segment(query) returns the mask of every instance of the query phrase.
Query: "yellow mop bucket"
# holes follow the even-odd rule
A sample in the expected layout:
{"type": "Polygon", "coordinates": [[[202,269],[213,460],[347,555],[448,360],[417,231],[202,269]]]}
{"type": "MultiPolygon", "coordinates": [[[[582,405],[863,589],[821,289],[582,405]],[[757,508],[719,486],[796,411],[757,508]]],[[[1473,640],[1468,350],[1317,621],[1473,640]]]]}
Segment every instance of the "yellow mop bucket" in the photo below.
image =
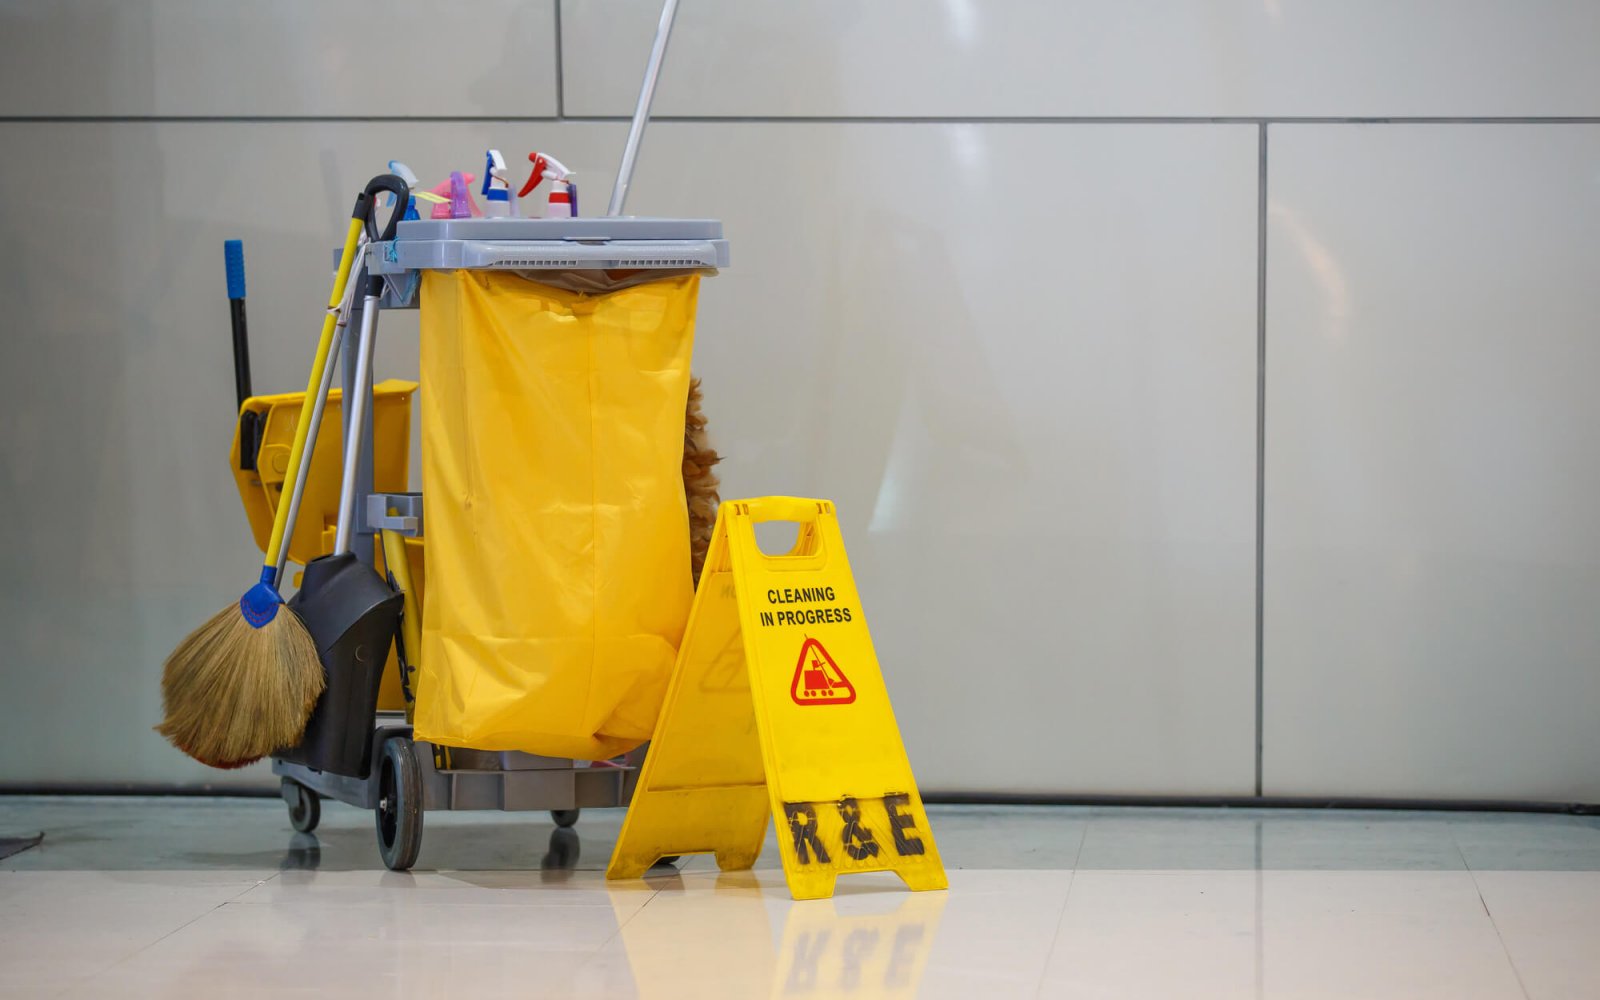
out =
{"type": "Polygon", "coordinates": [[[416,739],[450,746],[587,759],[612,758],[650,738],[692,600],[689,532],[681,467],[699,274],[685,272],[599,293],[558,287],[506,269],[434,269],[422,275],[420,364],[428,588],[414,719],[416,739]]]}
{"type": "MultiPolygon", "coordinates": [[[[278,506],[290,484],[285,482],[288,458],[300,414],[303,392],[248,397],[241,404],[242,413],[253,414],[254,440],[245,441],[244,421],[236,422],[229,465],[256,544],[265,552],[278,506]]],[[[330,391],[324,416],[325,426],[336,430],[321,432],[306,459],[311,465],[300,510],[288,543],[290,560],[301,565],[332,552],[338,507],[342,440],[342,391],[330,391]]],[[[419,384],[390,378],[372,387],[373,490],[400,494],[408,488],[412,400],[419,384]]],[[[391,650],[380,689],[379,709],[398,712],[406,708],[395,650],[391,650]]],[[[415,580],[419,596],[424,573],[422,539],[404,539],[411,579],[415,580]]]]}
{"type": "MultiPolygon", "coordinates": [[[[265,551],[278,505],[286,490],[285,474],[304,396],[303,392],[250,397],[241,404],[242,412],[257,414],[260,439],[253,456],[246,453],[237,424],[229,462],[256,545],[265,551]]],[[[342,440],[342,392],[336,388],[329,393],[324,420],[335,431],[321,433],[307,458],[312,468],[289,546],[289,559],[302,565],[332,550],[330,533],[337,518],[342,440]]],[[[411,407],[417,383],[390,379],[373,386],[373,445],[374,489],[383,492],[405,492],[408,483],[411,407]]]]}

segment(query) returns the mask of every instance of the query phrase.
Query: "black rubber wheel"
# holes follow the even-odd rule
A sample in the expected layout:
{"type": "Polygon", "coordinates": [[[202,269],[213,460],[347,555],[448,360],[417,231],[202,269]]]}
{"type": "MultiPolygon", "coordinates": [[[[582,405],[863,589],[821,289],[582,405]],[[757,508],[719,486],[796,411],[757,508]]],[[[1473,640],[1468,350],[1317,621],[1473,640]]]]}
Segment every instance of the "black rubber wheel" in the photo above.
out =
{"type": "Polygon", "coordinates": [[[423,820],[421,775],[413,754],[411,740],[399,737],[386,740],[378,765],[379,799],[374,813],[380,855],[389,870],[406,871],[413,866],[419,853],[422,836],[423,820]]]}
{"type": "Polygon", "coordinates": [[[290,822],[293,829],[301,833],[310,833],[316,829],[320,821],[320,796],[309,788],[285,776],[281,781],[281,793],[287,805],[290,822]]]}
{"type": "Polygon", "coordinates": [[[551,810],[552,819],[558,828],[566,829],[575,825],[580,815],[580,809],[575,808],[571,809],[551,810]]]}

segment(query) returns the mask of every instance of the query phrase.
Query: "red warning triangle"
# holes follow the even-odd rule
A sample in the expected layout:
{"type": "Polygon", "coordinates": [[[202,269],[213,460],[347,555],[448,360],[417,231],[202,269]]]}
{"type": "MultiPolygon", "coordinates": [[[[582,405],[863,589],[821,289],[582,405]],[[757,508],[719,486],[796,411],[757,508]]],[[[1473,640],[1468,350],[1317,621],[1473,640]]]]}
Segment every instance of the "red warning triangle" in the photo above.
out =
{"type": "Polygon", "coordinates": [[[796,703],[803,706],[815,705],[848,704],[855,701],[857,692],[830,655],[817,639],[807,637],[802,645],[791,688],[791,696],[796,703]]]}

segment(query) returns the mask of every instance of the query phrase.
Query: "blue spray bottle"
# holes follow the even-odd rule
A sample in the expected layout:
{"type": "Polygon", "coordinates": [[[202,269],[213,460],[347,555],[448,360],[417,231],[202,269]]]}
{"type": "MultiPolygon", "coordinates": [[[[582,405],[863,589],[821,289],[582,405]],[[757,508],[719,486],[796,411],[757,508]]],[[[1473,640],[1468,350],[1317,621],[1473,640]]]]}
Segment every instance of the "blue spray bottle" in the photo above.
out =
{"type": "MultiPolygon", "coordinates": [[[[397,160],[389,160],[388,165],[389,172],[398,176],[405,181],[409,189],[414,192],[420,185],[416,176],[407,165],[397,160]]],[[[402,220],[411,221],[420,219],[414,193],[409,199],[402,220]]],[[[388,203],[391,207],[394,203],[395,197],[391,192],[388,203]]]]}

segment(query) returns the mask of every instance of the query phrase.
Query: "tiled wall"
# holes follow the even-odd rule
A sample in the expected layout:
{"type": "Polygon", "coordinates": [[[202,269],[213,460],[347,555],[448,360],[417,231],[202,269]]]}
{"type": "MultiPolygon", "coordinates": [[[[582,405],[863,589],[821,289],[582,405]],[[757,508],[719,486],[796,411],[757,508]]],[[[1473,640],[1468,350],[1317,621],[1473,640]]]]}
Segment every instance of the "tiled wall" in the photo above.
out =
{"type": "MultiPolygon", "coordinates": [[[[728,496],[794,492],[836,499],[912,759],[928,790],[1203,795],[1338,795],[1600,800],[1600,414],[1590,375],[1600,371],[1600,62],[1600,9],[1581,3],[1056,2],[684,0],[629,210],[723,218],[735,264],[703,289],[698,356],[728,496]]],[[[224,775],[192,765],[158,739],[160,659],[181,635],[247,582],[254,557],[225,467],[232,390],[220,242],[246,240],[258,388],[298,387],[326,291],[326,256],[354,190],[393,157],[431,178],[476,165],[484,147],[551,150],[579,171],[588,212],[604,205],[659,7],[651,0],[226,3],[222,0],[15,0],[0,7],[9,56],[0,63],[0,495],[8,525],[0,552],[0,673],[13,714],[0,732],[0,782],[266,783],[264,768],[224,775]]],[[[380,373],[415,376],[416,319],[385,318],[380,373]]]]}

